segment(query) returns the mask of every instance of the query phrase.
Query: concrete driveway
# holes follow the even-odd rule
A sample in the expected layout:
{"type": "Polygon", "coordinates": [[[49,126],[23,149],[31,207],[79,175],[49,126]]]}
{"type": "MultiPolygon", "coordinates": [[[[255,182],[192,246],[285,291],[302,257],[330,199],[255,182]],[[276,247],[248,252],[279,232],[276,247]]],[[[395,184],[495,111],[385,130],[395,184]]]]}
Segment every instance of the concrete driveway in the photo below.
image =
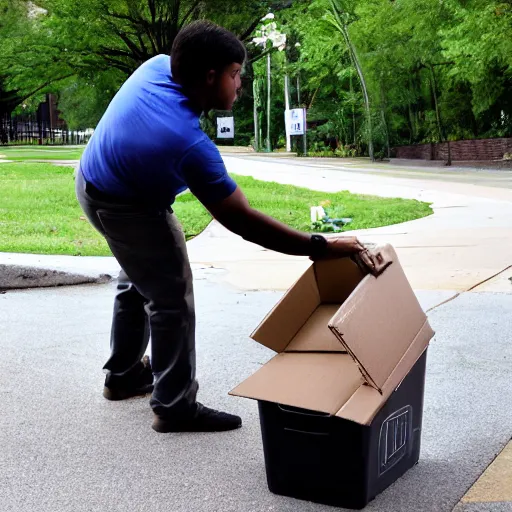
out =
{"type": "MultiPolygon", "coordinates": [[[[269,253],[230,234],[215,225],[188,245],[195,271],[198,312],[198,367],[201,401],[242,415],[245,427],[232,433],[160,435],[150,430],[151,418],[147,397],[114,404],[101,398],[102,366],[107,355],[113,284],[93,285],[6,292],[0,295],[0,398],[0,510],[8,512],[150,511],[217,512],[313,512],[335,509],[272,495],[266,486],[256,403],[227,396],[229,390],[271,357],[272,353],[248,339],[248,335],[278,299],[283,291],[300,273],[308,261],[269,253]]],[[[402,175],[400,170],[348,169],[327,164],[323,168],[247,157],[226,157],[228,168],[237,173],[329,191],[344,189],[359,192],[417,198],[434,202],[435,215],[415,222],[361,233],[366,239],[391,241],[398,249],[400,257],[437,334],[429,350],[421,463],[375,500],[367,510],[396,512],[464,510],[512,510],[504,492],[500,498],[471,494],[467,501],[456,505],[512,437],[512,412],[510,405],[512,306],[510,278],[512,191],[473,175],[455,181],[430,174],[421,178],[402,175]]],[[[116,273],[118,267],[112,259],[0,255],[0,262],[90,274],[116,273]]],[[[512,178],[504,173],[503,184],[512,178]]]]}
{"type": "MultiPolygon", "coordinates": [[[[112,404],[101,397],[103,378],[101,368],[107,356],[113,284],[13,291],[0,295],[0,353],[0,511],[5,512],[287,512],[321,512],[332,508],[273,495],[267,490],[256,403],[227,396],[228,391],[270,358],[273,353],[248,339],[248,335],[280,296],[279,292],[245,292],[214,283],[200,271],[195,273],[198,314],[198,368],[201,401],[242,415],[244,424],[240,431],[218,434],[156,434],[150,427],[152,420],[147,397],[112,404]]],[[[466,294],[430,312],[431,323],[438,333],[429,348],[421,462],[368,506],[368,511],[411,512],[450,511],[510,439],[512,420],[510,404],[510,376],[512,317],[512,297],[508,294],[466,294]]],[[[418,294],[423,305],[432,302],[429,291],[418,294]]]]}

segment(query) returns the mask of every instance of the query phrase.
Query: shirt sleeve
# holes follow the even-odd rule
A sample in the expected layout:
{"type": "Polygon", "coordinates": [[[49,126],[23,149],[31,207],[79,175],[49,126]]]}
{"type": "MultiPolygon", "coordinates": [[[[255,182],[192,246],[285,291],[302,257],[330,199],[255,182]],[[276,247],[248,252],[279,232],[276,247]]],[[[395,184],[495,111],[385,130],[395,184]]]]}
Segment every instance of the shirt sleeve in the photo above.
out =
{"type": "Polygon", "coordinates": [[[231,195],[237,187],[235,181],[230,177],[220,154],[216,146],[208,139],[204,139],[191,147],[184,156],[181,162],[181,172],[184,180],[192,193],[204,204],[210,204],[221,201],[231,195]]]}

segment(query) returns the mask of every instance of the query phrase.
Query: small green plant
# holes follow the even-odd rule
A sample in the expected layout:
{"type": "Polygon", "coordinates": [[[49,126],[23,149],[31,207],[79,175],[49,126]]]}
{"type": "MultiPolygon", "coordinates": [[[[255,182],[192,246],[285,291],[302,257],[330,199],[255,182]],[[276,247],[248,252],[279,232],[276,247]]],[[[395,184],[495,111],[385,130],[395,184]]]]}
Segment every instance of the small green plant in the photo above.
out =
{"type": "Polygon", "coordinates": [[[339,158],[354,158],[358,156],[358,150],[354,147],[348,146],[340,146],[334,150],[330,147],[319,143],[314,143],[311,148],[308,152],[308,156],[312,157],[339,158]]]}
{"type": "Polygon", "coordinates": [[[358,156],[356,148],[347,145],[345,146],[341,146],[337,148],[334,152],[335,156],[343,158],[354,158],[358,156]]]}
{"type": "Polygon", "coordinates": [[[374,157],[376,161],[382,161],[386,159],[387,157],[387,155],[384,149],[379,150],[374,152],[374,157]]]}
{"type": "Polygon", "coordinates": [[[343,231],[343,228],[348,224],[352,222],[351,218],[341,216],[343,212],[343,206],[339,206],[333,207],[331,201],[327,200],[320,202],[320,206],[311,207],[311,220],[312,222],[311,227],[312,231],[325,232],[338,232],[343,231]]]}

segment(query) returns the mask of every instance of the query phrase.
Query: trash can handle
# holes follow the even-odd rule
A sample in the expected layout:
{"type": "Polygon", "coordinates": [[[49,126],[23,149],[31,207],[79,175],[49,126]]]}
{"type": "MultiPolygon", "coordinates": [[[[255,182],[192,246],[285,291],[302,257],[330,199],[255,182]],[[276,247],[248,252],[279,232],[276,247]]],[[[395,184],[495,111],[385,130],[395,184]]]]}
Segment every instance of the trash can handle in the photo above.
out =
{"type": "Polygon", "coordinates": [[[296,410],[299,408],[292,407],[294,408],[290,408],[286,406],[281,404],[277,404],[278,408],[282,411],[286,413],[293,414],[301,416],[322,417],[330,417],[331,415],[327,413],[317,412],[319,411],[296,410]]]}
{"type": "Polygon", "coordinates": [[[388,249],[387,251],[387,246],[377,246],[376,244],[364,243],[365,250],[360,253],[354,255],[352,258],[355,262],[365,274],[369,273],[376,277],[382,274],[393,261],[392,255],[388,249]]]}

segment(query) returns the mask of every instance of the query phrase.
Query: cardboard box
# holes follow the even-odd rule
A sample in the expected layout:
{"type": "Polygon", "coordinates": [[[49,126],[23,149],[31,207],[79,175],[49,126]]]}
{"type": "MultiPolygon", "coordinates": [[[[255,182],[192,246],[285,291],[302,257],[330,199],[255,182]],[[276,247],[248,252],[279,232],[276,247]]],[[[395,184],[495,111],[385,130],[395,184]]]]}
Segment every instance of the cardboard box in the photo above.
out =
{"type": "Polygon", "coordinates": [[[388,244],[373,251],[383,271],[376,277],[350,258],[314,262],[267,316],[252,335],[253,339],[276,352],[276,356],[229,394],[320,413],[368,426],[424,353],[434,333],[404,273],[394,249],[388,244]]]}

